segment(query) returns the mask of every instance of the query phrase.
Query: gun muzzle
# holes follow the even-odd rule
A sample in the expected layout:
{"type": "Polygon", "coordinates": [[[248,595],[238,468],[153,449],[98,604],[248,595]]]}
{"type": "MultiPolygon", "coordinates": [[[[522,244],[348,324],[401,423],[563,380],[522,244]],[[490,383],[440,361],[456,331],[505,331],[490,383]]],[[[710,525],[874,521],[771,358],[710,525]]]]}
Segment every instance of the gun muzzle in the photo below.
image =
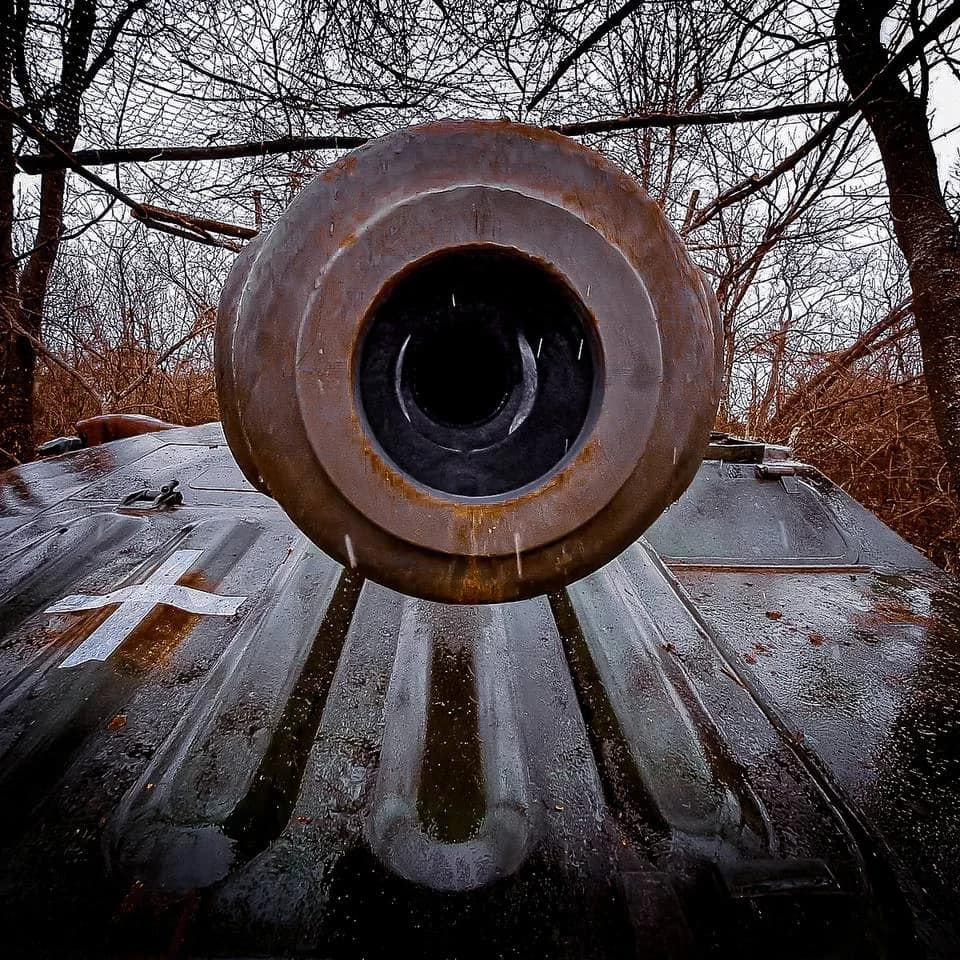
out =
{"type": "Polygon", "coordinates": [[[719,398],[721,332],[715,298],[658,206],[635,182],[602,156],[555,133],[508,122],[446,121],[398,131],[345,156],[306,186],[269,233],[258,236],[238,258],[222,294],[216,342],[217,385],[226,436],[241,468],[252,484],[276,498],[296,524],[325,552],[374,580],[422,598],[468,603],[512,600],[550,591],[592,572],[624,549],[688,486],[704,453],[719,398]]]}

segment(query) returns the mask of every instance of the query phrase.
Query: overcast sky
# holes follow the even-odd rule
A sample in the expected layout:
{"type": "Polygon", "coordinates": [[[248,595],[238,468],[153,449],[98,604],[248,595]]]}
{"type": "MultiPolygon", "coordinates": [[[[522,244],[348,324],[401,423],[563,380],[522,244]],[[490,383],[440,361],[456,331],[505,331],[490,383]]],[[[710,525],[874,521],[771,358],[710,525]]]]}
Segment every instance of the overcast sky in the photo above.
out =
{"type": "MultiPolygon", "coordinates": [[[[935,135],[956,127],[960,124],[960,81],[948,70],[941,68],[931,86],[931,104],[933,115],[932,129],[935,135]]],[[[960,131],[956,131],[936,142],[936,146],[942,180],[955,179],[953,175],[960,147],[960,131]]]]}

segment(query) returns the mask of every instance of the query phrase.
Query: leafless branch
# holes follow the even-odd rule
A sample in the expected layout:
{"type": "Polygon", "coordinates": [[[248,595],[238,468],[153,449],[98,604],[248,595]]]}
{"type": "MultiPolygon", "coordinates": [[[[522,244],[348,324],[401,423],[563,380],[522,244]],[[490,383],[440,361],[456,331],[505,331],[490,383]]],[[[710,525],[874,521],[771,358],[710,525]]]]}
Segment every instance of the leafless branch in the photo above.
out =
{"type": "Polygon", "coordinates": [[[528,109],[534,108],[554,87],[573,64],[609,33],[617,27],[643,4],[646,0],[629,0],[600,24],[566,56],[562,58],[551,76],[546,83],[534,96],[528,103],[528,109]]]}

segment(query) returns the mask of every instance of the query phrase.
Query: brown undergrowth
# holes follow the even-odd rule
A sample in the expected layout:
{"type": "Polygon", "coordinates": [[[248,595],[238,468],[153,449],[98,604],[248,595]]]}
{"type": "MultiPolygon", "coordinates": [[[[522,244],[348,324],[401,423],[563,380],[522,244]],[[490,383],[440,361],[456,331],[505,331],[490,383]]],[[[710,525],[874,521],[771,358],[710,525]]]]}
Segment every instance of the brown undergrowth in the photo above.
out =
{"type": "Polygon", "coordinates": [[[175,423],[190,425],[216,420],[219,414],[211,364],[201,357],[157,364],[159,357],[146,350],[129,345],[84,353],[79,359],[71,361],[68,370],[50,363],[38,365],[35,393],[34,437],[38,444],[55,437],[75,434],[77,421],[101,413],[142,413],[175,423]]]}

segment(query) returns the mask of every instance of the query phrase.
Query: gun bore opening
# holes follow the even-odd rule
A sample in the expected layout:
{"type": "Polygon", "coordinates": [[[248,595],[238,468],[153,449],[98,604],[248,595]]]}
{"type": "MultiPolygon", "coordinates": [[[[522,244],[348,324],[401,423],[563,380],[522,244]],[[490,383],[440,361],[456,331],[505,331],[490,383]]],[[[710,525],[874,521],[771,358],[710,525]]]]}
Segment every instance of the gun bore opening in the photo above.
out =
{"type": "Polygon", "coordinates": [[[576,448],[591,424],[599,402],[600,345],[592,320],[579,296],[557,270],[513,249],[481,246],[447,249],[411,266],[392,282],[370,314],[358,353],[355,380],[359,405],[371,436],[395,467],[429,489],[459,497],[503,497],[546,479],[576,448]]]}

